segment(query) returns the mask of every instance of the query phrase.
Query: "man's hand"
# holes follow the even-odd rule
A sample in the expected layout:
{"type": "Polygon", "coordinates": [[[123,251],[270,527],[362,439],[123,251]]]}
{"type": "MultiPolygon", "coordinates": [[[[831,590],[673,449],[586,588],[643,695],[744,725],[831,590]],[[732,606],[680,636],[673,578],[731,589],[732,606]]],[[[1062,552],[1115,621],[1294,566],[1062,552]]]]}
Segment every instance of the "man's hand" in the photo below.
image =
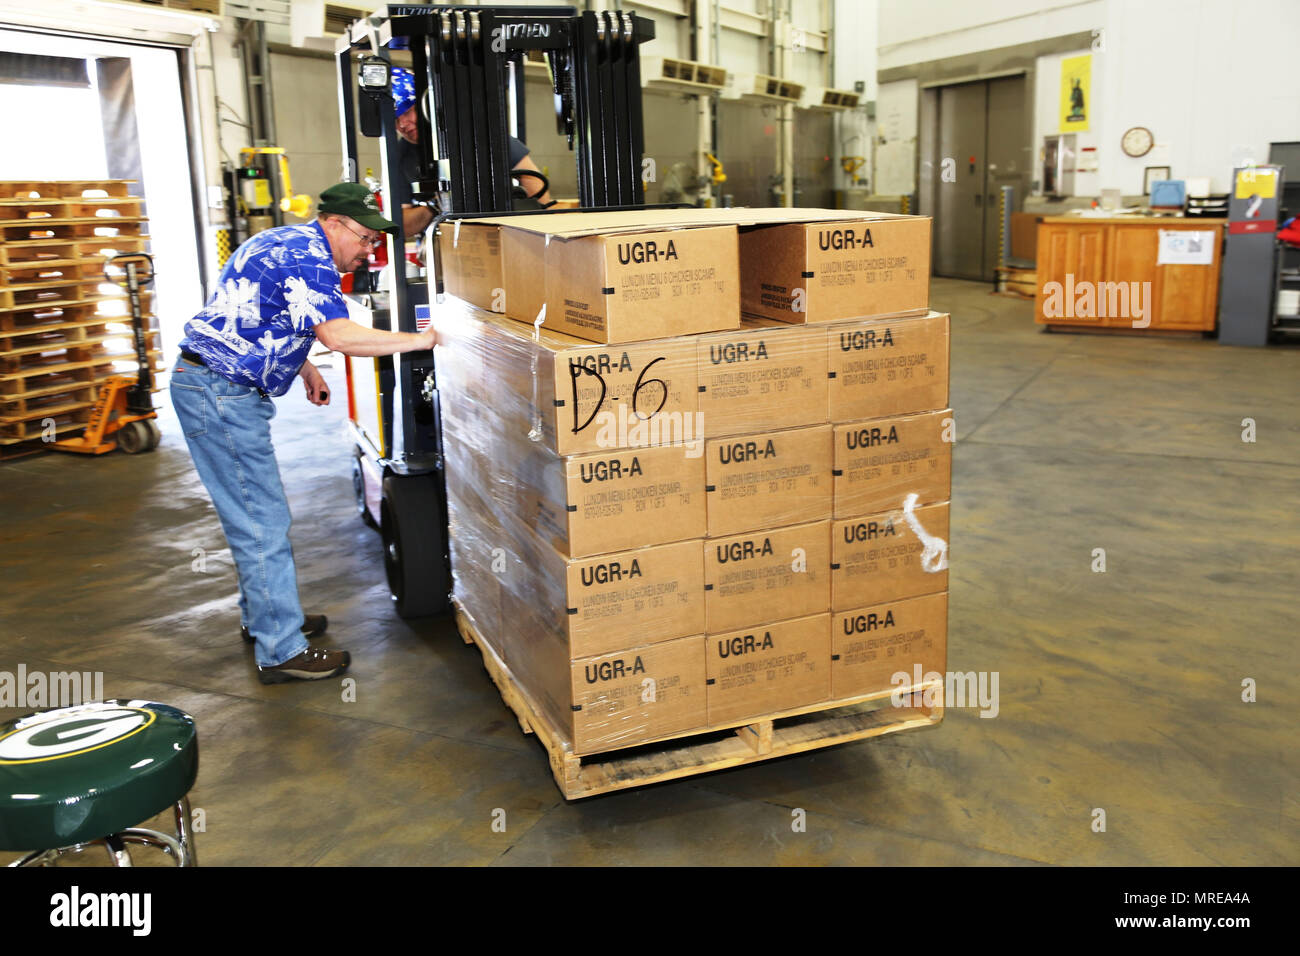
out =
{"type": "Polygon", "coordinates": [[[328,388],[318,369],[309,362],[305,362],[299,374],[303,379],[308,399],[314,405],[321,406],[329,404],[330,397],[328,388]]]}
{"type": "Polygon", "coordinates": [[[416,333],[428,344],[422,344],[419,350],[431,350],[438,344],[437,335],[434,328],[431,323],[424,332],[416,333]]]}

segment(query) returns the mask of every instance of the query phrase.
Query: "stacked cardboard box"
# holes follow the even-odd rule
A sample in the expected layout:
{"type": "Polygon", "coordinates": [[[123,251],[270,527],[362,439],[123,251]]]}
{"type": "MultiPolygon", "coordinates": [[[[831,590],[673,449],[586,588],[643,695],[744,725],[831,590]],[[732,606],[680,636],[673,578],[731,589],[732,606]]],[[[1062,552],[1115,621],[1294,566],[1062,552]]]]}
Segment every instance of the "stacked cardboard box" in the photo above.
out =
{"type": "Polygon", "coordinates": [[[448,287],[483,308],[450,300],[436,318],[456,598],[524,690],[583,755],[682,733],[732,726],[771,714],[890,690],[898,672],[943,671],[946,645],[946,549],[952,430],[948,399],[948,316],[927,311],[929,219],[813,210],[673,210],[467,222],[442,252],[448,287]]]}

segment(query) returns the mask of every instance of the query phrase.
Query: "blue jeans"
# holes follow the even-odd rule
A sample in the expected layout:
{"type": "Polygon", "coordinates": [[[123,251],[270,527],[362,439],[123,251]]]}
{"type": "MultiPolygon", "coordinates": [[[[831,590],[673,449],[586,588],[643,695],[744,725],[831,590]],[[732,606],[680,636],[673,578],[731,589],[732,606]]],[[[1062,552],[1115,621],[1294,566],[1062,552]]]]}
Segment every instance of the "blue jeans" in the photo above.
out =
{"type": "Polygon", "coordinates": [[[209,493],[219,517],[237,568],[242,622],[256,638],[256,659],[260,666],[276,666],[302,653],[309,645],[300,630],[305,621],[298,594],[295,563],[289,538],[291,518],[271,440],[270,423],[276,412],[273,401],[252,388],[227,381],[206,368],[180,358],[172,374],[170,388],[173,404],[183,429],[196,470],[209,493]]]}

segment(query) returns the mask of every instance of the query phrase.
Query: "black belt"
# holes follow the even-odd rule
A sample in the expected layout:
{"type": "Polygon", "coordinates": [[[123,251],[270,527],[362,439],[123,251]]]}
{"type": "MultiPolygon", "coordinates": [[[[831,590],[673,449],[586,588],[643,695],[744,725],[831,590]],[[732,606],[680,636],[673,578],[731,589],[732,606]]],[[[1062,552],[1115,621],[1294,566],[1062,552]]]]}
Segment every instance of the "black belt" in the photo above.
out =
{"type": "MultiPolygon", "coordinates": [[[[183,349],[180,352],[180,357],[184,360],[203,367],[210,368],[202,356],[187,350],[183,349]]],[[[255,388],[259,395],[264,398],[270,398],[269,392],[261,388],[255,388]]]]}

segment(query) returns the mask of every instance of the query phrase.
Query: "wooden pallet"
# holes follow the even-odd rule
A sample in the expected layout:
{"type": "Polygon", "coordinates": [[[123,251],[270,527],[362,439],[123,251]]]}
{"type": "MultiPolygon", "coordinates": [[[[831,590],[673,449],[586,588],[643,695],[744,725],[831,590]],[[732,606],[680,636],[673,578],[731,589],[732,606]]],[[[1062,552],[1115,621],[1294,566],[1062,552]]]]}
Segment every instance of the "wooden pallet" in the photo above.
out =
{"type": "Polygon", "coordinates": [[[23,241],[31,239],[86,239],[98,237],[142,237],[146,235],[144,229],[148,218],[123,216],[112,218],[87,217],[60,219],[51,218],[29,219],[0,219],[0,241],[23,241]]]}
{"type": "MultiPolygon", "coordinates": [[[[0,354],[10,347],[8,343],[17,339],[58,330],[87,329],[103,325],[120,323],[129,328],[130,316],[100,313],[94,307],[68,308],[64,307],[43,311],[0,313],[0,354]]],[[[142,316],[148,321],[156,318],[151,312],[142,316]]],[[[150,321],[150,330],[156,331],[156,323],[150,321]]]]}
{"type": "Polygon", "coordinates": [[[40,263],[54,258],[71,259],[92,259],[102,267],[104,257],[112,254],[130,252],[144,252],[151,238],[146,235],[111,237],[70,237],[47,239],[33,239],[13,240],[0,243],[0,266],[15,266],[25,263],[40,263]]]}
{"type": "Polygon", "coordinates": [[[11,287],[36,285],[48,282],[52,283],[102,278],[103,260],[98,258],[57,258],[0,265],[0,282],[11,287]]]}
{"type": "MultiPolygon", "coordinates": [[[[4,305],[6,289],[0,287],[0,334],[22,326],[48,321],[55,321],[54,312],[65,313],[57,320],[70,320],[74,317],[88,318],[93,315],[99,315],[107,321],[115,321],[124,318],[126,313],[101,312],[101,304],[113,302],[127,303],[128,297],[125,291],[112,294],[101,294],[90,285],[80,284],[67,290],[69,294],[80,297],[64,298],[58,296],[39,298],[4,305]]],[[[152,301],[150,291],[141,291],[140,295],[143,308],[147,313],[152,301]]]]}
{"type": "Polygon", "coordinates": [[[1037,290],[1037,276],[1035,270],[1010,267],[998,267],[996,271],[996,283],[995,294],[999,294],[1026,300],[1034,300],[1037,290]]]}
{"type": "Polygon", "coordinates": [[[894,689],[850,699],[833,701],[776,713],[748,722],[669,736],[618,750],[583,757],[575,756],[571,742],[534,703],[462,608],[456,605],[455,618],[463,641],[478,648],[486,669],[525,734],[534,734],[548,752],[553,776],[564,798],[570,800],[655,784],[939,723],[943,716],[943,682],[912,687],[914,706],[902,711],[889,705],[894,689]],[[930,692],[935,703],[924,706],[921,693],[930,692]]]}
{"type": "Polygon", "coordinates": [[[72,433],[84,430],[87,421],[81,420],[54,424],[52,431],[52,437],[47,440],[49,432],[42,430],[39,437],[19,440],[0,437],[0,462],[47,452],[51,449],[53,438],[66,437],[75,437],[72,433]]]}
{"type": "MultiPolygon", "coordinates": [[[[101,286],[106,288],[111,284],[101,276],[92,276],[88,278],[63,280],[19,286],[0,286],[0,323],[6,313],[44,311],[59,308],[128,300],[128,293],[124,290],[108,293],[101,290],[101,286]]],[[[143,309],[148,310],[152,301],[152,292],[143,290],[140,294],[143,309]]]]}
{"type": "Polygon", "coordinates": [[[33,306],[47,306],[59,302],[79,302],[89,280],[85,282],[78,278],[69,278],[65,280],[44,281],[17,285],[0,285],[0,311],[9,311],[17,309],[26,309],[33,306]]]}
{"type": "MultiPolygon", "coordinates": [[[[61,352],[71,358],[71,353],[89,349],[94,350],[111,342],[121,341],[134,345],[134,332],[128,328],[121,331],[111,331],[103,327],[109,320],[101,317],[98,325],[82,325],[74,324],[70,327],[43,328],[24,337],[0,338],[0,369],[4,368],[6,359],[20,358],[35,362],[44,361],[39,357],[61,352]]],[[[144,334],[150,346],[157,346],[158,329],[145,329],[144,334]]]]}
{"type": "Polygon", "coordinates": [[[93,404],[98,392],[95,380],[83,380],[63,389],[51,389],[36,393],[28,393],[18,397],[0,396],[0,424],[11,424],[29,421],[42,417],[51,407],[86,407],[93,404]]]}
{"type": "Polygon", "coordinates": [[[86,198],[87,193],[102,193],[111,198],[127,197],[129,193],[129,186],[135,184],[136,180],[73,180],[47,181],[0,181],[0,199],[24,201],[33,199],[74,198],[86,198]]]}
{"type": "Polygon", "coordinates": [[[0,443],[11,444],[42,438],[53,421],[56,432],[84,428],[88,421],[94,402],[81,402],[73,403],[60,401],[51,403],[45,408],[33,413],[31,417],[20,420],[8,420],[0,417],[0,443]]]}
{"type": "Polygon", "coordinates": [[[76,198],[35,199],[10,199],[0,200],[0,220],[41,219],[65,220],[97,217],[109,219],[120,217],[139,217],[144,200],[140,197],[76,198]]]}
{"type": "MultiPolygon", "coordinates": [[[[112,371],[111,366],[115,363],[134,362],[135,351],[108,352],[97,346],[91,354],[80,357],[70,357],[66,355],[55,355],[30,361],[19,361],[18,356],[11,360],[0,354],[0,400],[7,400],[13,397],[30,397],[43,379],[91,370],[90,379],[96,381],[102,378],[124,373],[112,371]]],[[[149,349],[147,353],[151,360],[155,371],[161,371],[157,361],[162,354],[159,349],[149,349]]]]}

